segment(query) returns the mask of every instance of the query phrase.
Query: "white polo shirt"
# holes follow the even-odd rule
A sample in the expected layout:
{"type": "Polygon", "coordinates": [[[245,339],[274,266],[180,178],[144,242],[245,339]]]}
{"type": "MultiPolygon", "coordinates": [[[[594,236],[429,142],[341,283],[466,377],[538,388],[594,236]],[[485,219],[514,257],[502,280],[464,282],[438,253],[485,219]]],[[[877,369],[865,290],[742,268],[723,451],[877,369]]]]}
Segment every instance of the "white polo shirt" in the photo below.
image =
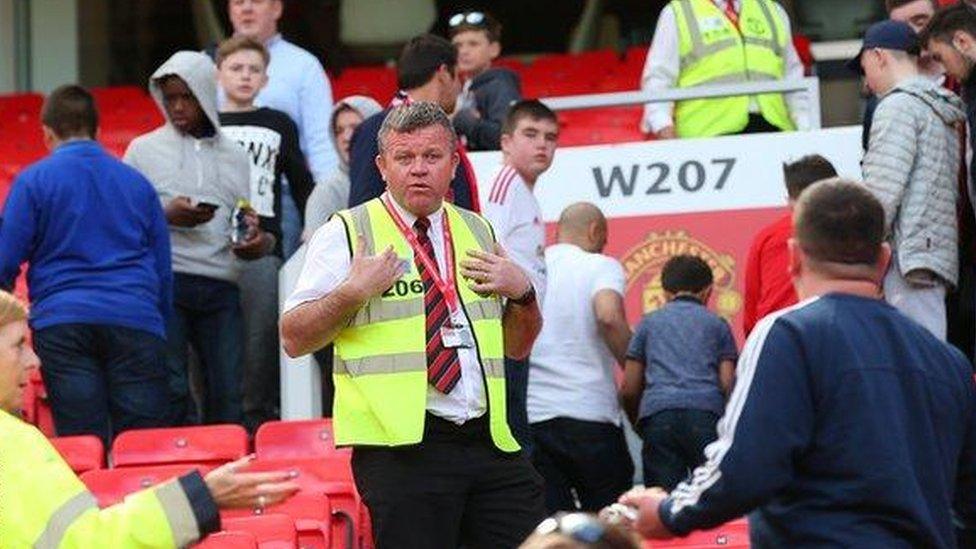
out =
{"type": "MultiPolygon", "coordinates": [[[[343,222],[335,216],[314,233],[306,253],[304,265],[294,290],[285,303],[284,312],[288,312],[303,303],[316,300],[335,290],[348,276],[351,266],[351,256],[343,222]]],[[[476,348],[459,348],[458,353],[461,369],[461,379],[449,394],[445,394],[428,385],[426,409],[432,414],[458,424],[483,415],[487,411],[484,379],[476,348]]],[[[443,235],[443,207],[427,217],[431,224],[428,232],[441,273],[446,269],[446,257],[443,235]]],[[[412,227],[417,217],[402,208],[394,200],[390,200],[407,225],[412,227]]],[[[455,325],[470,326],[470,322],[463,309],[451,316],[455,325]]],[[[411,269],[417,268],[411,263],[411,269]]]]}
{"type": "Polygon", "coordinates": [[[572,244],[557,244],[546,249],[549,297],[542,308],[543,328],[534,345],[530,358],[527,408],[530,424],[560,417],[620,425],[622,415],[613,371],[616,361],[599,333],[593,306],[593,297],[602,290],[610,290],[625,295],[625,277],[623,269],[617,260],[600,254],[590,253],[572,244]]]}
{"type": "Polygon", "coordinates": [[[535,289],[538,302],[542,305],[546,290],[545,229],[539,204],[531,189],[528,185],[513,167],[503,164],[498,168],[493,176],[489,194],[481,199],[482,213],[492,225],[497,239],[515,263],[523,269],[529,277],[535,289]]]}

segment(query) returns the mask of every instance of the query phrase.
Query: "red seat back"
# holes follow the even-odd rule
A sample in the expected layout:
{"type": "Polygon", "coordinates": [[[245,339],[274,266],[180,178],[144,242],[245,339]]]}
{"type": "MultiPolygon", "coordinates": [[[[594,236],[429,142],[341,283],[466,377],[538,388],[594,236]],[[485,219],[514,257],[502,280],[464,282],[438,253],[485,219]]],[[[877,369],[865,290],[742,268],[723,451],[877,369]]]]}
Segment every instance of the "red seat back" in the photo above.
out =
{"type": "Polygon", "coordinates": [[[223,520],[270,514],[277,514],[289,516],[295,521],[299,546],[305,549],[328,549],[333,546],[331,541],[332,515],[332,510],[329,497],[324,494],[299,492],[290,498],[276,505],[261,509],[239,509],[222,511],[221,516],[223,520]]]}
{"type": "Polygon", "coordinates": [[[292,518],[281,514],[264,514],[255,516],[231,518],[222,521],[222,528],[228,532],[243,532],[251,534],[256,539],[259,549],[293,549],[299,546],[295,522],[292,518]]]}
{"type": "Polygon", "coordinates": [[[750,545],[748,523],[746,519],[739,519],[709,530],[697,531],[682,539],[663,541],[645,542],[644,549],[708,549],[712,548],[731,549],[748,549],[750,545]]]}
{"type": "Polygon", "coordinates": [[[196,549],[258,549],[258,544],[256,539],[252,534],[245,532],[217,532],[207,537],[195,546],[196,549]]]}
{"type": "Polygon", "coordinates": [[[205,466],[196,467],[189,465],[166,465],[151,467],[136,467],[116,469],[102,469],[89,471],[81,475],[81,479],[88,488],[95,496],[101,507],[106,507],[122,501],[128,495],[151,487],[186,474],[196,468],[203,474],[210,470],[205,466]]]}
{"type": "MultiPolygon", "coordinates": [[[[329,455],[337,452],[335,445],[331,418],[291,421],[277,421],[264,423],[258,430],[255,437],[255,453],[259,459],[303,459],[329,455]]],[[[347,454],[350,450],[338,450],[347,454]]]]}
{"type": "Polygon", "coordinates": [[[124,432],[115,439],[112,448],[112,459],[115,467],[170,464],[205,464],[216,466],[241,458],[248,453],[248,439],[246,430],[238,425],[208,425],[187,427],[133,430],[124,432]]]}
{"type": "Polygon", "coordinates": [[[50,441],[76,474],[81,474],[88,471],[105,468],[105,455],[104,446],[100,438],[90,435],[51,438],[50,441]]]}

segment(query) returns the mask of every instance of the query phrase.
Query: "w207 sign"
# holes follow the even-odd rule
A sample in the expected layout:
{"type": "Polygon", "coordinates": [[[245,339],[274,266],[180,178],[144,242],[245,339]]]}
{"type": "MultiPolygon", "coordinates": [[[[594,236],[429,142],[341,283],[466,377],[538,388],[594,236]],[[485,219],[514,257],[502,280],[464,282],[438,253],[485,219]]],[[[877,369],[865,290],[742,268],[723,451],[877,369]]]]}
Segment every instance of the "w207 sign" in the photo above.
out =
{"type": "Polygon", "coordinates": [[[600,197],[605,198],[617,193],[627,198],[635,194],[654,195],[668,194],[674,192],[696,193],[707,187],[717,191],[722,190],[730,179],[737,162],[736,157],[712,159],[706,162],[691,159],[675,165],[660,161],[647,164],[632,164],[628,167],[614,166],[607,171],[602,165],[591,168],[593,179],[600,197]]]}

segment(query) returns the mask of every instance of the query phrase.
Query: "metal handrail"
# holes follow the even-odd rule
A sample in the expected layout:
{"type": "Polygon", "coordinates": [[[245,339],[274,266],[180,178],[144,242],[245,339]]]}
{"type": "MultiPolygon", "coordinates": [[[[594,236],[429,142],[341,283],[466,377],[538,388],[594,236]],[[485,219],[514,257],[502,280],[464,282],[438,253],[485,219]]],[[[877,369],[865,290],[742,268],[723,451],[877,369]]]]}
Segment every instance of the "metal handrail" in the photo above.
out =
{"type": "Polygon", "coordinates": [[[709,85],[654,91],[645,90],[542,98],[542,102],[554,110],[567,110],[638,105],[654,103],[772,93],[806,92],[810,99],[810,129],[821,129],[819,79],[815,77],[805,77],[800,79],[709,85]]]}

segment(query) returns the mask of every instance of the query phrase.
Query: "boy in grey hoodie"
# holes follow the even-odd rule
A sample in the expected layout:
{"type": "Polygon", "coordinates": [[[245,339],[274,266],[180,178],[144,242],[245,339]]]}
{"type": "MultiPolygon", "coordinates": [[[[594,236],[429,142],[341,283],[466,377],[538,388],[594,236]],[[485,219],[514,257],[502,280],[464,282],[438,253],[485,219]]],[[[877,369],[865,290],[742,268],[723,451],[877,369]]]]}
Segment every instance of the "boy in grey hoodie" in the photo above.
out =
{"type": "Polygon", "coordinates": [[[240,422],[243,352],[243,329],[238,286],[240,259],[255,259],[269,253],[275,240],[257,227],[257,218],[253,211],[246,211],[246,236],[232,245],[232,219],[235,208],[250,195],[249,161],[238,145],[221,133],[216,104],[216,68],[205,54],[181,50],[172,56],[150,77],[149,90],[166,117],[166,124],[132,141],[123,160],[140,171],[156,188],[167,216],[172,244],[174,279],[174,310],[167,327],[168,363],[173,404],[174,424],[195,420],[190,403],[187,370],[188,346],[192,346],[200,360],[206,386],[203,421],[210,423],[240,422]]]}
{"type": "Polygon", "coordinates": [[[905,22],[885,21],[868,28],[861,52],[856,60],[865,75],[869,87],[880,99],[874,118],[862,166],[865,183],[884,206],[886,228],[893,255],[883,286],[886,301],[945,341],[947,328],[945,297],[948,289],[956,285],[958,277],[957,216],[960,130],[965,120],[964,106],[958,97],[918,72],[917,57],[920,49],[914,32],[905,22]]]}

